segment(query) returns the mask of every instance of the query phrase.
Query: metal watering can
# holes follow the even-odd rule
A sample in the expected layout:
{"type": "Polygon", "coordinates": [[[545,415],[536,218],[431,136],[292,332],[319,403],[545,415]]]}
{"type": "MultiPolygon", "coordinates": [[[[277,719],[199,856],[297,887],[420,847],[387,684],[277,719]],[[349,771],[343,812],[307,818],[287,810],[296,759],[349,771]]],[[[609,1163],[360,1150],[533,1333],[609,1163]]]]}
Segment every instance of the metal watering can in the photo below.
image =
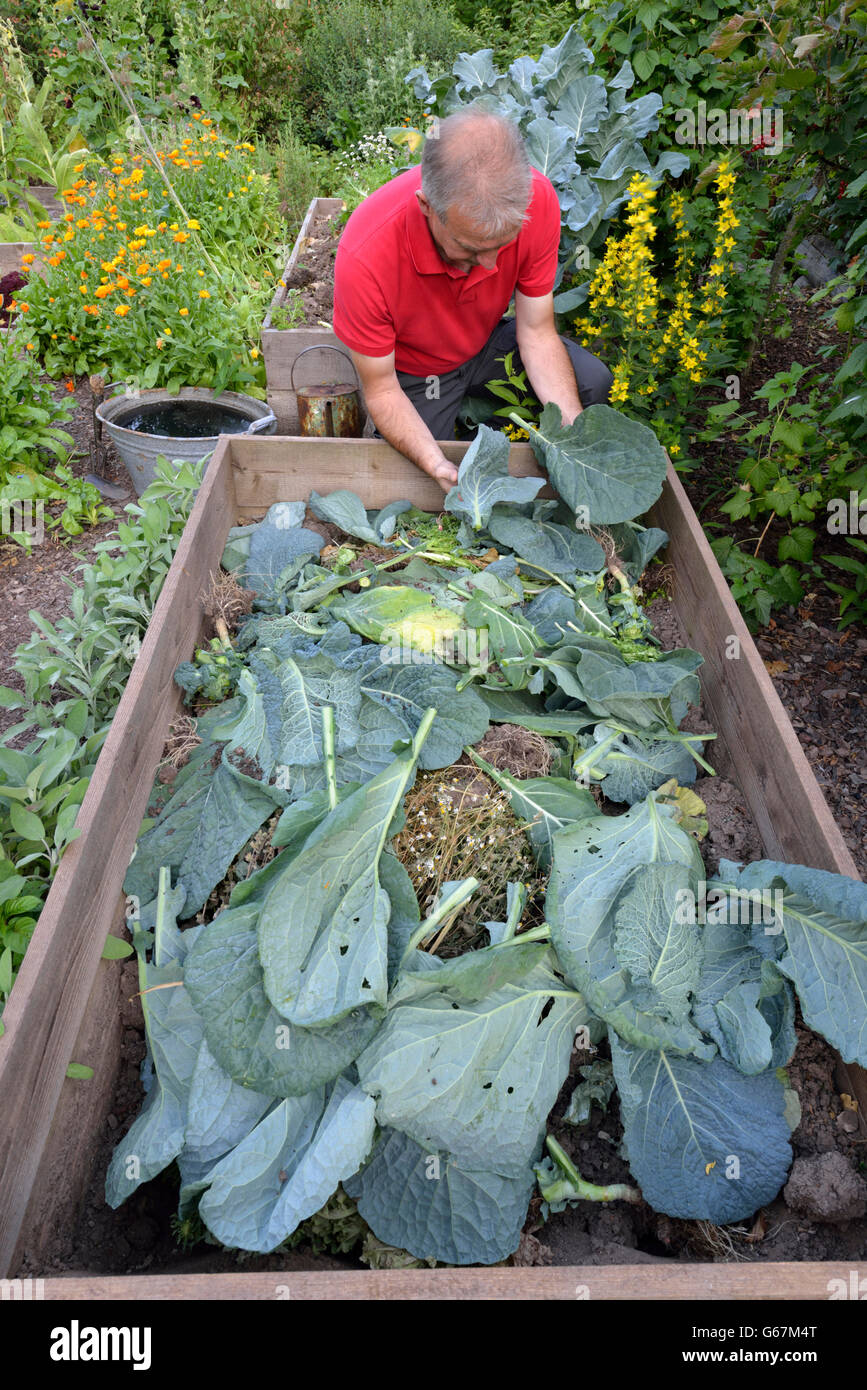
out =
{"type": "Polygon", "coordinates": [[[302,436],[325,437],[362,437],[364,425],[364,414],[357,375],[355,383],[342,382],[298,387],[294,386],[294,371],[301,357],[311,351],[331,350],[342,356],[352,366],[351,360],[344,351],[329,344],[322,344],[306,348],[299,353],[292,365],[289,383],[296,396],[300,431],[302,436]]]}

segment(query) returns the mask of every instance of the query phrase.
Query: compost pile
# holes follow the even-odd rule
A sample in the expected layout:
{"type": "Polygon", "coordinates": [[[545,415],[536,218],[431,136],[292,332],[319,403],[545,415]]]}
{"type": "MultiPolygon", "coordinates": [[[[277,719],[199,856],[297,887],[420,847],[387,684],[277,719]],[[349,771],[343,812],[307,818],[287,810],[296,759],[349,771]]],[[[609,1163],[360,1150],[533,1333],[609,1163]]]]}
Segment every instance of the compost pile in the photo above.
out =
{"type": "Polygon", "coordinates": [[[662,1214],[724,1223],[748,1217],[776,1196],[788,1174],[797,1107],[784,1070],[794,1050],[796,995],[806,1022],[850,1060],[867,1064],[867,885],[817,870],[765,861],[742,867],[724,860],[707,884],[697,841],[706,829],[702,804],[691,790],[706,738],[681,727],[699,696],[698,652],[660,650],[641,605],[638,581],[667,537],[635,521],[660,495],[667,460],[651,431],[605,406],[592,406],[568,429],[549,405],[530,439],[561,500],[538,499],[543,480],[508,475],[508,439],[482,426],[437,520],[398,500],[371,514],[353,493],[310,494],[311,526],[305,502],[275,504],[261,523],[232,531],[222,565],[254,597],[251,605],[227,599],[214,641],[175,674],[197,716],[172,747],[173,776],[160,780],[126,880],[149,1045],[144,1108],[113,1156],[106,1189],[112,1207],[176,1160],[180,1175],[179,1217],[232,1249],[275,1251],[342,1188],[380,1241],[443,1264],[496,1263],[516,1250],[537,1185],[547,1211],[586,1200],[640,1200],[638,1188],[587,1184],[552,1137],[545,1130],[576,1048],[591,1053],[607,1040],[612,1067],[586,1073],[587,1085],[619,1092],[624,1157],[643,1198],[662,1214]],[[450,880],[437,871],[436,850],[458,771],[496,794],[498,831],[481,821],[477,872],[450,880]],[[519,775],[496,765],[492,726],[542,745],[544,775],[519,775]],[[486,861],[503,864],[504,883],[492,884],[486,861]]]}

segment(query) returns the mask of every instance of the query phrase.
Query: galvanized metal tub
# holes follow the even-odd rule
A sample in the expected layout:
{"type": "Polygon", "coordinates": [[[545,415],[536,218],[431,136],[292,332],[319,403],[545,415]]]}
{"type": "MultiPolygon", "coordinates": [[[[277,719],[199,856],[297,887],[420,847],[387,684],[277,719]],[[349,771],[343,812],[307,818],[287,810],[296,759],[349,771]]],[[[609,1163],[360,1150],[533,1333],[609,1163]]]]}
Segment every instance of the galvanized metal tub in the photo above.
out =
{"type": "Polygon", "coordinates": [[[245,394],[228,391],[216,394],[210,389],[187,387],[175,394],[162,390],[127,390],[106,399],[96,408],[96,415],[115,446],[129,474],[137,495],[141,495],[154,478],[157,458],[161,455],[177,461],[196,461],[208,457],[217,445],[220,435],[190,437],[142,432],[118,422],[132,417],[146,407],[188,401],[222,407],[248,420],[246,427],[227,432],[241,434],[270,434],[276,430],[276,416],[266,403],[245,394]]]}

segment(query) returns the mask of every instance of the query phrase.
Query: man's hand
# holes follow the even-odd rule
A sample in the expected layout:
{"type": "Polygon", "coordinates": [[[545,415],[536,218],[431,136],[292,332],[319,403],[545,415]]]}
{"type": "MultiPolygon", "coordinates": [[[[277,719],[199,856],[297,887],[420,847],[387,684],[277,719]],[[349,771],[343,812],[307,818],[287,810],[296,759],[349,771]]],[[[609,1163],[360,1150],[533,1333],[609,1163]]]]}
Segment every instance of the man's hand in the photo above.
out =
{"type": "Polygon", "coordinates": [[[382,358],[367,357],[352,351],[351,355],[361,383],[367,408],[377,430],[392,446],[438,482],[445,493],[457,482],[457,468],[448,461],[425,423],[399,385],[395,371],[393,354],[382,358]]]}
{"type": "Polygon", "coordinates": [[[456,485],[458,476],[458,469],[442,454],[440,460],[433,460],[430,466],[419,465],[439,483],[444,493],[448,493],[452,487],[456,485]]]}

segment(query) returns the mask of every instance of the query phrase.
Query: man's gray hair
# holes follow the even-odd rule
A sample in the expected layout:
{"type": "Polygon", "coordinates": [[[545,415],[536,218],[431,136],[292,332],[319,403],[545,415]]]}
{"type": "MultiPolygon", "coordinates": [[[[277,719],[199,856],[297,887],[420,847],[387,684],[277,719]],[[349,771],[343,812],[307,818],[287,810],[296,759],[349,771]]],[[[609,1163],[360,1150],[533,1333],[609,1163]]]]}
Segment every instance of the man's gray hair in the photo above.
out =
{"type": "Polygon", "coordinates": [[[526,218],[532,187],[532,171],[520,131],[515,123],[478,105],[469,105],[439,122],[438,133],[426,139],[422,159],[422,191],[440,219],[446,223],[449,208],[455,207],[493,240],[516,233],[526,218]]]}

